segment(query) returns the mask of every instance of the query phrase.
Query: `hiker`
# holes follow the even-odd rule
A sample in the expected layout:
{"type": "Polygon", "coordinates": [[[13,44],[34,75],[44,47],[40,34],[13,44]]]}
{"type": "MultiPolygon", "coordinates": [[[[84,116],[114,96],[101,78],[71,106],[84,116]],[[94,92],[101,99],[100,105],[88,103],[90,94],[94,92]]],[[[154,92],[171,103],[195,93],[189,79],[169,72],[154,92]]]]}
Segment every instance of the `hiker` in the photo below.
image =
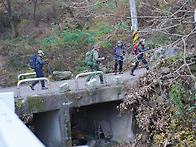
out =
{"type": "MultiPolygon", "coordinates": [[[[99,68],[98,63],[99,61],[104,60],[105,60],[105,57],[100,58],[99,51],[100,50],[100,46],[96,45],[95,45],[93,50],[92,51],[92,62],[93,62],[91,66],[90,64],[90,71],[93,72],[97,71],[101,71],[99,68]]],[[[86,84],[89,80],[90,82],[91,77],[95,76],[94,75],[94,74],[90,75],[89,75],[86,80],[86,84]]],[[[99,75],[100,79],[100,84],[103,84],[103,78],[102,74],[99,75]]]]}
{"type": "MultiPolygon", "coordinates": [[[[39,50],[38,53],[38,55],[36,55],[35,64],[35,69],[34,67],[36,74],[37,78],[44,77],[42,69],[42,66],[45,64],[49,64],[49,62],[47,61],[42,61],[42,57],[44,54],[42,50],[39,50]]],[[[41,86],[42,86],[41,90],[49,89],[47,88],[49,87],[45,87],[45,85],[44,80],[41,80],[41,86]]],[[[34,81],[30,86],[31,89],[34,90],[34,86],[40,81],[34,81]]]]}
{"type": "Polygon", "coordinates": [[[114,48],[113,53],[114,57],[115,57],[114,72],[115,76],[117,73],[117,67],[119,63],[119,74],[123,74],[122,69],[125,52],[125,49],[122,43],[123,42],[119,40],[117,46],[114,48]]]}
{"type": "Polygon", "coordinates": [[[135,76],[134,71],[138,66],[139,65],[139,61],[142,61],[145,65],[147,70],[149,70],[148,63],[144,57],[143,59],[143,52],[150,49],[150,48],[149,46],[146,50],[144,47],[145,41],[146,40],[141,38],[136,51],[137,58],[136,56],[137,60],[138,61],[136,61],[134,66],[131,71],[130,75],[135,76]]]}

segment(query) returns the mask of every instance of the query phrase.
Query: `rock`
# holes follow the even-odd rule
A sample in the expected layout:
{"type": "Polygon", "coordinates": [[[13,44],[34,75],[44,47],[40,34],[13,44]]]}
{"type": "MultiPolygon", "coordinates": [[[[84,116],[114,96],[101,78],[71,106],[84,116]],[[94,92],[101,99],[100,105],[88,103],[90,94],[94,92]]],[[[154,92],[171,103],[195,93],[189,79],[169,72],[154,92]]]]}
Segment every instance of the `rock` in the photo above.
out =
{"type": "Polygon", "coordinates": [[[162,47],[158,48],[158,49],[154,51],[154,55],[150,58],[150,61],[154,61],[160,59],[161,55],[163,55],[165,53],[165,49],[162,47]]]}
{"type": "Polygon", "coordinates": [[[73,74],[69,71],[54,71],[53,74],[53,79],[55,80],[59,80],[57,81],[62,80],[70,79],[71,78],[71,74],[73,74]]]}
{"type": "Polygon", "coordinates": [[[121,76],[115,76],[113,80],[113,84],[120,85],[118,84],[123,84],[123,77],[121,76]]]}
{"type": "Polygon", "coordinates": [[[183,51],[182,48],[178,47],[168,47],[164,54],[164,57],[167,58],[178,55],[179,53],[183,51]]]}
{"type": "Polygon", "coordinates": [[[109,147],[110,145],[109,146],[109,141],[108,141],[104,139],[99,139],[96,143],[96,147],[109,147]]]}
{"type": "Polygon", "coordinates": [[[95,140],[91,140],[87,142],[87,145],[90,147],[96,147],[96,141],[95,140]]]}
{"type": "Polygon", "coordinates": [[[157,49],[154,53],[154,54],[150,59],[150,61],[156,61],[162,58],[167,58],[178,55],[180,52],[183,52],[183,49],[179,47],[175,46],[176,47],[171,47],[165,48],[161,47],[157,49]]]}
{"type": "Polygon", "coordinates": [[[87,88],[87,89],[92,90],[96,89],[97,87],[97,79],[93,79],[91,80],[85,84],[87,88]]]}
{"type": "Polygon", "coordinates": [[[170,70],[168,67],[161,67],[159,71],[158,72],[159,74],[164,75],[169,74],[170,70]]]}

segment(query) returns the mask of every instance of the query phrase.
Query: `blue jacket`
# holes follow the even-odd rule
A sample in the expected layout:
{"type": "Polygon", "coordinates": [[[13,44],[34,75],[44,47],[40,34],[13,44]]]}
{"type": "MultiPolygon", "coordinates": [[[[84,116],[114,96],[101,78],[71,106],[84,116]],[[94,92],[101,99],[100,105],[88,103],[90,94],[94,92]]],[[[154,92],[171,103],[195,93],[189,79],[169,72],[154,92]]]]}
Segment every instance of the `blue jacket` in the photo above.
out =
{"type": "Polygon", "coordinates": [[[122,46],[116,46],[113,51],[113,54],[115,58],[119,58],[120,56],[124,56],[125,54],[125,48],[122,46]]]}

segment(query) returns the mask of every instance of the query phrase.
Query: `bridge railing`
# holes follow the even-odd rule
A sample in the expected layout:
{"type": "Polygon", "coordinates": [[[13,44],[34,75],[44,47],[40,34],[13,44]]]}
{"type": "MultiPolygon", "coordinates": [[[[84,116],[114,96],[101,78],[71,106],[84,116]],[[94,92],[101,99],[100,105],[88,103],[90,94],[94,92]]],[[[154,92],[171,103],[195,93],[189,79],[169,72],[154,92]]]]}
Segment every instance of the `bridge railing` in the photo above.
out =
{"type": "Polygon", "coordinates": [[[79,86],[78,79],[80,77],[89,75],[93,74],[97,75],[95,74],[102,74],[103,76],[103,85],[106,86],[106,82],[105,75],[102,71],[95,71],[97,72],[93,72],[81,73],[77,75],[76,74],[75,81],[75,88],[77,92],[79,90],[79,86]]]}
{"type": "Polygon", "coordinates": [[[21,97],[20,96],[20,84],[22,83],[35,81],[46,80],[48,85],[48,93],[51,94],[51,87],[49,79],[45,78],[46,77],[42,77],[40,78],[34,78],[26,79],[18,81],[17,86],[17,98],[21,97]]]}
{"type": "Polygon", "coordinates": [[[18,81],[20,81],[20,79],[22,76],[35,75],[36,75],[36,72],[31,72],[33,73],[23,73],[18,75],[18,81]]]}

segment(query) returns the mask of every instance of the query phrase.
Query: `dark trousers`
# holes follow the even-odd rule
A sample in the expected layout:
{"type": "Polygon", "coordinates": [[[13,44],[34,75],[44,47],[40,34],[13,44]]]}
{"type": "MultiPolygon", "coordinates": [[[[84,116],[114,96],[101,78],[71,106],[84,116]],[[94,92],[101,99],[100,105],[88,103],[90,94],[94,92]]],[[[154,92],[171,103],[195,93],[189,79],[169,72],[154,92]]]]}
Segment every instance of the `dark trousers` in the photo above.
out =
{"type": "MultiPolygon", "coordinates": [[[[43,73],[42,68],[35,68],[35,70],[37,78],[44,77],[43,73]]],[[[44,80],[41,80],[41,86],[44,87],[45,87],[45,85],[44,80]]],[[[32,86],[34,86],[40,81],[34,81],[32,84],[32,86]]]]}
{"type": "Polygon", "coordinates": [[[117,58],[115,58],[114,71],[117,71],[117,67],[119,64],[119,71],[121,72],[122,71],[123,61],[122,61],[117,58]]]}
{"type": "Polygon", "coordinates": [[[137,57],[137,61],[136,61],[134,66],[131,71],[132,74],[137,67],[138,67],[140,59],[145,65],[147,70],[149,69],[148,64],[148,62],[146,61],[147,60],[142,57],[137,57]]]}
{"type": "MultiPolygon", "coordinates": [[[[100,70],[98,65],[93,65],[95,66],[90,66],[90,71],[93,72],[98,71],[102,71],[100,70]]],[[[86,80],[86,82],[90,81],[90,79],[95,77],[95,74],[92,74],[88,76],[86,80]]],[[[101,82],[103,82],[103,76],[101,73],[99,76],[101,82]]]]}

